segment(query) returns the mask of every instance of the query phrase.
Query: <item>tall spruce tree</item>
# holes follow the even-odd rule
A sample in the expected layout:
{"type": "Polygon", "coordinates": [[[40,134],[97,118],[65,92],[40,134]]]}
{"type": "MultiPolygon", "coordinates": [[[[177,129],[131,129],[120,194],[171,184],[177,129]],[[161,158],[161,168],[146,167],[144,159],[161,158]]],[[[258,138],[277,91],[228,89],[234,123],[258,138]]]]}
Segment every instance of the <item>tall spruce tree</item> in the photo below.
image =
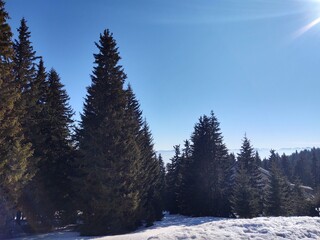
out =
{"type": "Polygon", "coordinates": [[[225,178],[225,168],[223,167],[228,158],[227,148],[223,142],[223,138],[220,129],[218,121],[212,111],[210,116],[205,115],[199,119],[199,122],[195,126],[194,132],[191,137],[193,162],[189,170],[192,174],[194,181],[190,188],[190,194],[193,195],[192,207],[192,215],[201,216],[209,215],[216,216],[224,216],[229,214],[229,212],[222,212],[223,206],[226,200],[223,191],[223,186],[225,178]]]}
{"type": "Polygon", "coordinates": [[[95,66],[92,75],[92,84],[88,89],[88,93],[85,101],[83,114],[81,117],[81,124],[78,132],[79,146],[78,170],[79,178],[78,182],[82,183],[79,193],[82,200],[82,209],[84,213],[84,225],[82,229],[82,234],[93,235],[122,233],[136,228],[136,218],[139,207],[138,191],[131,184],[135,178],[135,174],[132,170],[137,162],[140,158],[140,151],[139,146],[136,140],[136,131],[132,131],[132,121],[128,120],[127,110],[128,106],[127,101],[127,92],[123,87],[126,77],[122,67],[118,63],[120,59],[116,42],[109,30],[105,30],[100,36],[99,43],[96,43],[99,52],[94,54],[95,62],[95,66]]]}
{"type": "MultiPolygon", "coordinates": [[[[72,118],[74,113],[69,103],[69,97],[60,80],[59,76],[55,70],[51,69],[48,74],[48,90],[45,111],[47,117],[46,140],[45,142],[47,146],[51,146],[45,152],[47,160],[39,165],[39,174],[45,185],[50,201],[51,201],[55,211],[63,210],[69,212],[71,207],[70,190],[72,188],[71,183],[70,176],[72,176],[73,171],[72,167],[74,158],[74,149],[71,135],[73,126],[73,122],[72,118]]],[[[50,212],[52,217],[54,212],[50,212]]]]}
{"type": "Polygon", "coordinates": [[[53,223],[54,215],[58,211],[71,214],[72,206],[70,192],[72,188],[71,181],[74,153],[73,145],[71,139],[72,116],[73,112],[68,102],[69,98],[66,92],[58,74],[54,69],[50,70],[47,81],[44,67],[42,61],[40,61],[37,77],[35,82],[39,87],[39,93],[37,99],[37,105],[43,105],[41,111],[36,115],[38,116],[37,123],[34,127],[34,131],[38,134],[34,139],[35,147],[35,155],[39,160],[36,167],[37,172],[34,178],[28,185],[24,192],[23,199],[21,199],[25,214],[28,218],[34,230],[37,231],[51,228],[53,223]]]}
{"type": "Polygon", "coordinates": [[[31,34],[27,25],[27,21],[23,17],[21,20],[20,26],[18,29],[18,39],[15,40],[14,45],[14,68],[16,80],[18,84],[21,95],[19,106],[19,110],[22,117],[22,123],[23,129],[27,139],[32,142],[33,129],[33,125],[35,121],[34,114],[36,107],[36,102],[33,96],[33,89],[31,88],[36,78],[36,53],[33,48],[32,44],[30,40],[31,34]]]}
{"type": "Polygon", "coordinates": [[[152,139],[150,131],[148,126],[145,121],[142,130],[142,142],[140,142],[141,150],[141,157],[140,161],[143,167],[139,169],[137,173],[141,175],[145,175],[144,180],[140,186],[139,192],[143,193],[140,200],[142,204],[142,210],[144,211],[144,215],[142,219],[146,221],[147,225],[152,225],[155,220],[161,220],[163,215],[162,215],[164,199],[163,192],[164,185],[163,178],[163,163],[157,158],[155,153],[153,149],[152,139]]]}
{"type": "Polygon", "coordinates": [[[31,144],[27,143],[21,130],[21,116],[18,112],[17,109],[21,96],[17,83],[13,74],[13,59],[14,55],[13,44],[11,40],[12,34],[10,27],[7,22],[9,16],[4,7],[4,1],[0,0],[0,86],[0,101],[1,105],[0,110],[0,192],[1,218],[0,223],[2,226],[10,215],[9,213],[16,204],[20,196],[21,190],[25,185],[34,175],[34,170],[30,164],[30,159],[32,156],[31,144]]]}
{"type": "Polygon", "coordinates": [[[139,152],[139,156],[133,164],[133,166],[130,170],[135,181],[130,184],[132,188],[131,192],[136,192],[135,203],[139,205],[136,218],[137,224],[144,222],[148,225],[152,225],[155,220],[160,220],[162,216],[164,197],[164,173],[165,175],[162,159],[158,159],[154,150],[152,136],[147,123],[146,120],[142,121],[142,112],[140,109],[140,105],[135,96],[130,85],[129,85],[127,91],[127,110],[126,112],[130,127],[129,128],[135,138],[139,152]]]}

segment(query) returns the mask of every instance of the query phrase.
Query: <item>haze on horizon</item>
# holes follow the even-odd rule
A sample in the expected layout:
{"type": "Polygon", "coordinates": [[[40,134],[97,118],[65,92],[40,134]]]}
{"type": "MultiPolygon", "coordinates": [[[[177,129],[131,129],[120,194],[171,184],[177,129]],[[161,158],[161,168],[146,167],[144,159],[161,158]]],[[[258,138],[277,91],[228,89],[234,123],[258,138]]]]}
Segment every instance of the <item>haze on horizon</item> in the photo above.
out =
{"type": "Polygon", "coordinates": [[[117,41],[123,66],[151,129],[157,150],[171,150],[173,145],[182,144],[185,139],[189,138],[195,124],[200,116],[213,110],[219,121],[226,145],[230,149],[239,149],[245,132],[255,148],[320,147],[319,106],[320,69],[318,65],[320,61],[320,28],[316,21],[320,16],[320,1],[284,0],[256,1],[218,0],[214,1],[168,0],[161,1],[99,0],[92,1],[76,0],[41,1],[8,0],[6,6],[11,18],[10,23],[15,34],[21,18],[25,17],[31,32],[31,39],[38,55],[43,56],[47,69],[54,67],[60,75],[71,99],[70,103],[75,111],[78,121],[93,66],[93,54],[97,51],[94,43],[105,28],[110,29],[117,41]]]}

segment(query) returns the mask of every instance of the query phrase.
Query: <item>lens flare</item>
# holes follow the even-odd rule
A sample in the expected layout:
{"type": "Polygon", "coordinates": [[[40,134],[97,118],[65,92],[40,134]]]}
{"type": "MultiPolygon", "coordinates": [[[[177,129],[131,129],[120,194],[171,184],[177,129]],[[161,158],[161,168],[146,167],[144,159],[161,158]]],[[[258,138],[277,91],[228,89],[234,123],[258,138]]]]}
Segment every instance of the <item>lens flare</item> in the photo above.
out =
{"type": "Polygon", "coordinates": [[[308,31],[315,26],[320,23],[320,17],[317,18],[305,26],[301,28],[296,32],[294,34],[294,38],[298,38],[299,37],[308,31]]]}

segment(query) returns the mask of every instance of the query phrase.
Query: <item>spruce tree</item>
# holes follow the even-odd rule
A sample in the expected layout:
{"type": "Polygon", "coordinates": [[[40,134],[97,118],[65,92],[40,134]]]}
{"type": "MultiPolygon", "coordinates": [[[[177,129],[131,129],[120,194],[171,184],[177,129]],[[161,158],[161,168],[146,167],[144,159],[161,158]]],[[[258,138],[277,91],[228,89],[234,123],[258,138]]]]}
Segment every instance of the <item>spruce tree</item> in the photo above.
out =
{"type": "Polygon", "coordinates": [[[34,170],[30,164],[30,159],[32,156],[31,144],[27,143],[21,130],[21,115],[18,113],[17,109],[21,96],[17,83],[13,74],[13,59],[14,55],[13,44],[11,40],[12,36],[11,29],[7,22],[9,16],[4,7],[4,1],[0,0],[0,86],[0,100],[1,104],[0,113],[0,189],[1,218],[0,223],[2,226],[9,216],[9,213],[16,204],[20,196],[21,190],[25,185],[34,175],[34,170]]]}
{"type": "Polygon", "coordinates": [[[293,188],[292,189],[290,193],[291,204],[290,205],[291,215],[298,216],[303,216],[308,215],[310,210],[308,201],[307,200],[305,196],[301,187],[302,184],[300,180],[299,179],[295,179],[293,188]]]}
{"type": "Polygon", "coordinates": [[[184,149],[183,147],[182,152],[180,164],[180,170],[178,174],[176,185],[178,187],[177,192],[177,200],[179,212],[180,214],[189,215],[191,214],[190,204],[192,203],[192,197],[193,197],[190,193],[190,185],[191,185],[193,181],[190,169],[190,167],[192,163],[192,151],[191,146],[189,140],[185,140],[184,145],[184,149]]]}
{"type": "Polygon", "coordinates": [[[241,147],[240,152],[238,155],[238,163],[244,170],[248,176],[250,186],[248,190],[250,193],[250,199],[247,199],[248,202],[250,202],[250,210],[248,214],[252,216],[256,216],[262,212],[262,197],[263,192],[261,182],[261,175],[258,164],[257,160],[258,160],[257,156],[253,148],[250,143],[249,139],[245,136],[243,140],[243,143],[241,147]]]}
{"type": "Polygon", "coordinates": [[[237,215],[242,218],[248,218],[255,217],[257,214],[257,206],[256,204],[254,192],[251,185],[249,175],[244,163],[242,162],[240,163],[239,163],[234,185],[233,190],[232,199],[231,197],[232,208],[233,212],[237,215]]]}
{"type": "Polygon", "coordinates": [[[79,178],[78,183],[82,183],[81,189],[79,189],[79,194],[82,201],[82,209],[84,213],[84,225],[82,229],[82,234],[94,235],[107,234],[112,234],[124,232],[134,229],[136,225],[136,218],[139,207],[139,203],[137,200],[138,193],[136,189],[130,185],[134,180],[135,175],[132,169],[140,157],[140,153],[139,146],[136,140],[136,132],[132,130],[132,123],[127,118],[127,93],[123,88],[126,76],[122,68],[118,63],[120,59],[115,40],[109,30],[105,30],[100,36],[99,43],[96,43],[99,52],[94,54],[95,62],[95,66],[91,78],[93,83],[88,88],[88,92],[85,101],[83,114],[81,117],[81,124],[78,132],[79,146],[78,170],[79,178]]]}
{"type": "Polygon", "coordinates": [[[34,118],[34,111],[36,103],[31,88],[36,77],[36,53],[33,48],[32,44],[30,40],[31,34],[27,25],[27,21],[22,17],[18,31],[18,39],[14,43],[14,65],[15,77],[18,84],[21,95],[19,106],[19,110],[22,117],[23,122],[22,123],[23,129],[27,139],[32,142],[32,130],[35,119],[34,118]]]}
{"type": "Polygon", "coordinates": [[[167,210],[172,214],[176,214],[179,212],[178,201],[177,197],[179,186],[178,178],[181,165],[181,156],[180,145],[175,145],[174,148],[175,153],[173,157],[171,159],[171,163],[167,164],[166,185],[166,210],[167,210]]]}
{"type": "Polygon", "coordinates": [[[291,180],[292,174],[292,170],[291,166],[292,167],[287,156],[284,153],[281,157],[281,165],[280,167],[283,174],[288,180],[291,180]]]}
{"type": "Polygon", "coordinates": [[[69,98],[66,92],[58,74],[54,69],[50,70],[47,81],[44,67],[42,61],[40,61],[39,69],[35,83],[39,85],[39,92],[37,100],[37,105],[42,105],[41,111],[38,112],[38,116],[37,123],[34,127],[35,138],[33,139],[35,152],[35,156],[39,159],[36,166],[37,170],[35,177],[28,185],[21,200],[25,215],[28,216],[29,221],[35,231],[49,230],[52,226],[55,212],[66,213],[71,214],[72,205],[70,196],[72,187],[70,178],[73,172],[73,165],[74,151],[71,139],[71,128],[73,123],[72,118],[73,112],[68,102],[69,98]]]}
{"type": "Polygon", "coordinates": [[[270,166],[270,173],[271,175],[270,184],[267,189],[265,200],[265,214],[269,216],[283,216],[288,214],[288,210],[289,202],[287,191],[288,191],[288,186],[287,181],[281,173],[280,169],[276,160],[280,158],[279,157],[274,150],[271,150],[271,154],[269,158],[270,166]]]}
{"type": "Polygon", "coordinates": [[[52,68],[48,74],[48,90],[46,102],[45,112],[47,115],[47,126],[46,139],[45,143],[50,146],[45,152],[47,160],[39,165],[39,175],[41,175],[50,199],[54,207],[54,211],[62,210],[66,211],[70,210],[70,189],[72,188],[70,178],[73,172],[72,167],[74,155],[74,150],[71,135],[73,124],[73,111],[69,103],[69,97],[61,81],[59,76],[55,70],[52,68]]]}
{"type": "Polygon", "coordinates": [[[320,183],[320,162],[317,157],[315,148],[314,147],[311,151],[312,156],[311,159],[311,165],[312,183],[311,187],[315,188],[319,187],[320,183]]]}
{"type": "Polygon", "coordinates": [[[229,214],[229,212],[221,212],[221,206],[223,206],[226,200],[224,196],[223,189],[225,177],[225,162],[228,158],[227,148],[223,142],[223,138],[220,129],[218,121],[212,111],[210,116],[205,115],[199,119],[199,123],[196,124],[191,138],[192,144],[192,152],[193,162],[191,165],[190,169],[194,182],[190,187],[190,194],[194,197],[191,206],[193,215],[200,216],[210,215],[215,216],[224,216],[229,214]]]}
{"type": "Polygon", "coordinates": [[[162,158],[158,159],[155,153],[153,146],[151,133],[149,129],[148,124],[144,121],[138,138],[138,142],[140,151],[140,157],[137,162],[135,171],[136,179],[136,189],[138,193],[139,211],[141,215],[138,220],[141,221],[146,222],[147,226],[152,225],[154,221],[161,220],[163,215],[162,212],[164,208],[164,175],[165,173],[162,158]]]}

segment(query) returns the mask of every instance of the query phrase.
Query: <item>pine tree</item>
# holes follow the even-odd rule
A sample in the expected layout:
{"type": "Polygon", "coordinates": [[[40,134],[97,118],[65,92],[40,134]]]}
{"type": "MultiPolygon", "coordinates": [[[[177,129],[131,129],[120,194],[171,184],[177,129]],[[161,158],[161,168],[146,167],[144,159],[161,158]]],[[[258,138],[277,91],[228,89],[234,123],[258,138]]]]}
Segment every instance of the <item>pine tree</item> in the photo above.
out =
{"type": "Polygon", "coordinates": [[[4,1],[0,0],[0,86],[0,101],[1,105],[0,112],[0,187],[1,220],[0,223],[2,226],[9,216],[9,212],[15,205],[20,196],[21,190],[25,185],[34,175],[34,170],[29,162],[32,155],[31,144],[27,143],[21,130],[21,116],[16,110],[21,97],[17,83],[13,74],[13,44],[11,40],[12,34],[10,27],[7,22],[9,16],[4,7],[4,1]]]}
{"type": "Polygon", "coordinates": [[[85,219],[82,234],[96,235],[105,234],[113,234],[132,230],[136,225],[136,212],[139,208],[139,203],[137,199],[138,194],[133,186],[129,186],[134,180],[134,172],[132,169],[140,157],[139,146],[136,140],[136,132],[132,132],[132,122],[127,120],[127,93],[123,88],[126,76],[122,68],[118,63],[120,59],[115,40],[109,30],[105,30],[96,46],[99,50],[99,54],[94,54],[95,60],[95,65],[92,76],[92,84],[88,89],[88,93],[85,101],[84,112],[81,118],[80,130],[78,131],[79,147],[78,171],[79,177],[78,182],[83,184],[79,190],[83,210],[85,219]]]}

